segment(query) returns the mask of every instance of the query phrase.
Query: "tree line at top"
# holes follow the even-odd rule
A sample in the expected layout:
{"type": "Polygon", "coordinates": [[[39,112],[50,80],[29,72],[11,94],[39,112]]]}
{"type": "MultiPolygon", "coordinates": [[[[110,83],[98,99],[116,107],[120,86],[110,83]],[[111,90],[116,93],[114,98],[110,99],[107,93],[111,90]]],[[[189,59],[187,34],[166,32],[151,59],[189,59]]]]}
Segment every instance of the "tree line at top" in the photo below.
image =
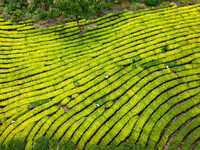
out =
{"type": "MultiPolygon", "coordinates": [[[[55,7],[60,11],[58,12],[63,12],[66,14],[72,15],[75,16],[77,23],[78,26],[81,32],[80,24],[79,26],[79,21],[80,17],[87,19],[89,19],[90,18],[92,14],[104,11],[111,5],[118,0],[0,0],[0,2],[1,6],[5,7],[8,9],[3,9],[4,12],[14,12],[15,15],[19,17],[21,14],[20,10],[21,11],[24,8],[31,9],[31,8],[32,6],[36,7],[40,6],[42,9],[48,11],[51,7],[55,7]]],[[[31,10],[30,9],[30,14],[31,12],[31,10]]]]}
{"type": "MultiPolygon", "coordinates": [[[[12,21],[14,20],[14,22],[18,22],[20,17],[24,15],[30,16],[35,14],[39,14],[40,18],[41,19],[46,18],[47,14],[48,13],[44,11],[49,11],[51,12],[47,15],[53,16],[59,17],[59,15],[61,15],[65,14],[74,16],[74,22],[76,19],[76,21],[81,33],[81,28],[79,24],[79,19],[82,18],[88,19],[94,14],[101,14],[105,12],[105,10],[111,9],[115,4],[120,3],[130,2],[146,2],[146,4],[154,5],[158,3],[159,2],[164,1],[166,0],[0,0],[0,5],[4,7],[0,7],[0,12],[3,12],[4,14],[8,13],[8,17],[10,13],[15,19],[11,19],[12,21]],[[42,11],[38,9],[41,7],[42,11]]],[[[7,18],[10,19],[9,17],[7,18]]]]}

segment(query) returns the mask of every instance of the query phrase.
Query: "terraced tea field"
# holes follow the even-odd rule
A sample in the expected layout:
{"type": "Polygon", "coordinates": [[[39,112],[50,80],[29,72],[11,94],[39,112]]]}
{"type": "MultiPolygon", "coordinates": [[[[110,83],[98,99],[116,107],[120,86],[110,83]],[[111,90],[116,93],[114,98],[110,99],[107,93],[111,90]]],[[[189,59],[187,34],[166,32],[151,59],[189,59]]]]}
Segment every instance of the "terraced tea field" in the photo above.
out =
{"type": "Polygon", "coordinates": [[[13,139],[19,139],[25,142],[25,150],[31,150],[34,140],[41,136],[58,138],[61,142],[70,138],[77,146],[81,150],[89,144],[124,146],[125,142],[134,143],[139,143],[150,149],[165,149],[173,150],[177,149],[186,150],[193,149],[200,150],[200,48],[200,4],[180,8],[172,7],[160,9],[148,9],[131,12],[121,12],[109,14],[103,17],[89,21],[80,20],[81,26],[93,25],[93,27],[87,28],[85,33],[79,34],[79,30],[75,22],[68,23],[64,26],[61,25],[44,29],[35,29],[30,20],[15,26],[9,21],[0,20],[0,114],[0,142],[5,144],[13,139]],[[33,109],[29,109],[29,105],[33,106],[33,109]]]}

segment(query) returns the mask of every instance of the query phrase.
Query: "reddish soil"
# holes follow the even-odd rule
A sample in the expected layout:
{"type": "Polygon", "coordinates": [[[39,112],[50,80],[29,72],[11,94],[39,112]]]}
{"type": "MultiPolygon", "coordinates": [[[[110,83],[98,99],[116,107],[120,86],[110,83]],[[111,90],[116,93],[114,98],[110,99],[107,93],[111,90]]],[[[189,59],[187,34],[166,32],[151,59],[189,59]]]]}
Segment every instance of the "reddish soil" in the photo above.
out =
{"type": "Polygon", "coordinates": [[[81,30],[83,30],[80,32],[84,33],[88,27],[89,28],[96,27],[97,25],[97,23],[93,23],[94,24],[85,25],[84,28],[83,26],[81,30]]]}
{"type": "Polygon", "coordinates": [[[67,106],[63,106],[60,104],[57,105],[66,112],[68,112],[70,110],[67,106]]]}

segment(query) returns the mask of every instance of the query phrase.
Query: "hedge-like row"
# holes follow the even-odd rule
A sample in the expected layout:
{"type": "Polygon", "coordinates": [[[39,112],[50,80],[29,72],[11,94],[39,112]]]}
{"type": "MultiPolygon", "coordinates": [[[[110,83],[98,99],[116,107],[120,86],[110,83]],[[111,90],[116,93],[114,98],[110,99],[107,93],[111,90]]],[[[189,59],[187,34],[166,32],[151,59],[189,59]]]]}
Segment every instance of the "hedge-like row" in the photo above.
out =
{"type": "MultiPolygon", "coordinates": [[[[135,133],[133,133],[134,138],[136,141],[142,129],[144,132],[141,133],[139,141],[145,145],[149,136],[148,136],[154,124],[159,118],[156,118],[163,116],[165,112],[167,112],[170,107],[182,100],[183,99],[177,99],[180,101],[175,101],[175,99],[170,100],[175,95],[182,93],[184,91],[186,91],[185,94],[188,95],[188,92],[187,91],[189,87],[187,85],[189,84],[196,83],[196,81],[193,82],[179,85],[167,92],[159,96],[143,113],[137,123],[135,127],[139,132],[135,133]],[[170,99],[169,103],[168,100],[168,99],[170,99]],[[163,103],[165,104],[162,104],[163,103]],[[145,122],[146,121],[148,122],[145,122]]],[[[195,86],[194,87],[190,87],[190,88],[194,88],[195,86]]],[[[192,90],[190,91],[194,91],[196,90],[192,90]]],[[[195,93],[199,91],[197,89],[197,91],[195,93]]],[[[187,76],[186,78],[188,78],[187,76]]],[[[178,84],[177,82],[176,84],[178,84]]],[[[169,83],[168,85],[170,85],[169,83]]],[[[197,84],[196,86],[198,86],[197,84]]]]}
{"type": "MultiPolygon", "coordinates": [[[[113,125],[114,121],[113,123],[111,119],[104,125],[108,124],[106,125],[110,125],[110,127],[106,127],[105,125],[105,129],[103,125],[103,127],[100,127],[103,129],[99,129],[99,130],[96,134],[91,140],[90,142],[93,143],[97,143],[97,142],[102,135],[103,134],[107,133],[106,132],[106,129],[111,129],[109,128],[113,125]]],[[[116,115],[118,114],[123,115],[124,113],[128,111],[131,106],[132,108],[132,105],[130,105],[122,107],[125,109],[120,109],[122,110],[115,114],[115,116],[113,118],[113,119],[116,118],[116,121],[119,120],[119,116],[116,115]]],[[[145,88],[142,88],[141,92],[140,90],[141,94],[143,91],[143,95],[145,95],[144,91],[148,91],[147,89],[145,90],[145,88]]],[[[138,95],[142,96],[142,95],[138,93],[137,95],[137,99],[139,98],[138,95]]],[[[159,83],[159,82],[154,81],[156,82],[154,83],[152,84],[156,85],[155,83],[159,83]]],[[[161,81],[164,81],[160,79],[158,79],[161,81]]],[[[141,106],[140,106],[137,107],[141,108],[141,106]]],[[[136,112],[136,108],[137,108],[136,106],[135,110],[136,112]]],[[[149,86],[152,87],[153,89],[153,86],[149,86]]],[[[165,75],[164,78],[166,78],[165,75]]],[[[147,103],[148,105],[147,101],[145,104],[147,103]]],[[[146,107],[144,106],[142,106],[142,107],[146,107]]],[[[142,104],[144,105],[144,103],[142,104]]],[[[136,98],[135,99],[136,101],[136,98]]]]}
{"type": "Polygon", "coordinates": [[[59,109],[56,113],[49,117],[49,118],[45,123],[40,129],[34,138],[35,139],[39,138],[40,136],[44,136],[47,131],[53,122],[60,117],[62,117],[65,113],[66,112],[62,109],[59,109]]]}
{"type": "Polygon", "coordinates": [[[185,127],[180,130],[176,136],[175,136],[170,144],[169,150],[170,148],[170,150],[177,149],[177,147],[180,145],[178,144],[182,144],[181,142],[185,139],[183,138],[187,138],[191,133],[193,131],[198,127],[199,127],[200,123],[200,119],[198,118],[197,118],[193,120],[192,121],[185,125],[185,127]]]}
{"type": "MultiPolygon", "coordinates": [[[[30,118],[33,114],[33,112],[38,110],[39,109],[43,110],[45,108],[41,109],[42,108],[42,107],[34,109],[31,111],[27,113],[19,118],[18,119],[14,124],[12,124],[4,130],[5,131],[1,134],[0,141],[4,141],[6,137],[6,141],[10,141],[13,138],[14,134],[18,132],[23,129],[31,122],[37,121],[46,116],[47,115],[48,115],[52,114],[58,110],[58,108],[59,107],[55,106],[50,108],[46,110],[45,110],[39,114],[35,115],[34,117],[30,118]],[[22,123],[22,124],[20,123],[24,120],[26,121],[22,123]],[[8,133],[12,132],[13,134],[11,134],[8,133]],[[10,135],[8,137],[8,134],[10,135]],[[31,119],[28,119],[29,118],[31,119]]],[[[42,105],[43,107],[45,106],[43,105],[42,105]]]]}
{"type": "Polygon", "coordinates": [[[32,145],[33,145],[34,138],[36,134],[43,124],[45,124],[45,123],[48,119],[50,117],[45,116],[44,118],[40,119],[40,121],[38,121],[38,122],[33,128],[29,134],[27,138],[27,142],[25,148],[26,149],[32,149],[32,145]]]}
{"type": "Polygon", "coordinates": [[[199,127],[193,131],[188,137],[185,141],[181,148],[181,150],[185,150],[190,149],[193,143],[197,141],[198,144],[199,142],[198,143],[200,136],[196,133],[199,133],[200,132],[200,128],[199,127]]]}
{"type": "Polygon", "coordinates": [[[199,102],[199,94],[193,97],[188,101],[187,101],[184,103],[179,105],[171,111],[163,116],[155,125],[153,129],[152,130],[149,140],[148,145],[150,147],[155,147],[156,143],[158,140],[162,131],[167,124],[177,115],[182,112],[185,111],[190,108],[196,104],[200,103],[199,102]],[[161,125],[162,123],[162,127],[161,125]]]}
{"type": "MultiPolygon", "coordinates": [[[[158,144],[159,149],[162,149],[165,145],[168,140],[169,136],[174,132],[180,128],[178,127],[180,127],[187,121],[191,121],[188,119],[190,119],[196,116],[197,118],[198,116],[196,115],[200,113],[200,109],[199,109],[200,107],[196,106],[198,107],[195,107],[190,110],[189,110],[180,117],[174,122],[173,123],[172,125],[168,126],[168,128],[166,130],[164,135],[162,135],[162,137],[159,143],[158,144]]],[[[192,101],[192,99],[190,103],[194,102],[192,101]]],[[[185,128],[181,129],[184,130],[184,129],[185,128]]],[[[194,104],[196,104],[195,102],[194,104]]]]}

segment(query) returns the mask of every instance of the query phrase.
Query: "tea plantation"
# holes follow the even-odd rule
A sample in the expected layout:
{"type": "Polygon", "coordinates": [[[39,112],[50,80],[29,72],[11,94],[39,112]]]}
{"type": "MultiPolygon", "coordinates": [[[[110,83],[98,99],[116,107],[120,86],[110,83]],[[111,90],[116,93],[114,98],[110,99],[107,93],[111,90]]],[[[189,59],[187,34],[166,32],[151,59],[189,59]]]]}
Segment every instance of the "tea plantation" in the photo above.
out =
{"type": "Polygon", "coordinates": [[[138,143],[150,150],[156,149],[173,150],[177,149],[186,150],[193,149],[200,150],[200,22],[200,4],[178,8],[174,6],[160,9],[146,9],[133,12],[127,12],[123,11],[109,14],[100,18],[89,20],[81,20],[80,25],[85,28],[85,32],[81,34],[75,22],[68,23],[44,29],[35,29],[31,20],[22,22],[13,26],[11,21],[0,18],[0,143],[5,144],[14,139],[18,139],[24,142],[26,150],[31,150],[35,139],[42,136],[49,138],[57,138],[61,142],[69,139],[74,142],[79,150],[83,150],[87,145],[96,144],[101,146],[110,145],[123,147],[125,143],[138,143]]]}

